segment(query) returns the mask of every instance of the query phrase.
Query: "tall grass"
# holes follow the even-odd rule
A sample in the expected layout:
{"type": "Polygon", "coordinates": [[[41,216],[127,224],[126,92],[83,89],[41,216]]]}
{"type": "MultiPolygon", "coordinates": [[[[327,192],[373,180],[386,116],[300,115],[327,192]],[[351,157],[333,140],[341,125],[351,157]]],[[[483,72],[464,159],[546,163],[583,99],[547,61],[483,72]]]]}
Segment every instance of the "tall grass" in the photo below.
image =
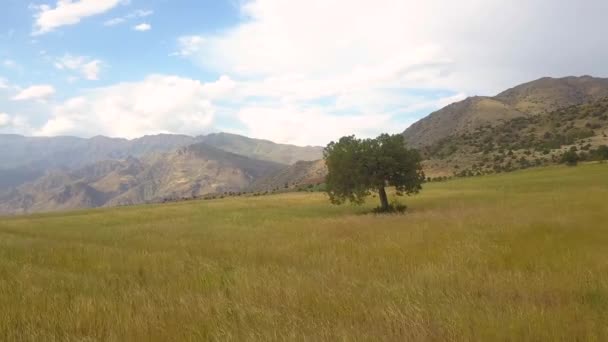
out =
{"type": "Polygon", "coordinates": [[[374,199],[365,207],[331,206],[323,194],[295,194],[27,216],[0,219],[0,341],[251,340],[523,340],[608,341],[608,165],[593,164],[572,168],[558,167],[428,184],[420,195],[405,199],[410,209],[406,215],[380,215],[365,214],[376,204],[374,199]]]}

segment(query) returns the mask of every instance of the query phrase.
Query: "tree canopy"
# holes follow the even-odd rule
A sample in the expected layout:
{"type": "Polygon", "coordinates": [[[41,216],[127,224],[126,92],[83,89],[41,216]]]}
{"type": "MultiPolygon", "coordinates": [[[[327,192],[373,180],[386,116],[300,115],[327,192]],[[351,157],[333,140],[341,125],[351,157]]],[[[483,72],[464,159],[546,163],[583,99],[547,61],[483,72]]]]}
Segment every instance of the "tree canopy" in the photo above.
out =
{"type": "Polygon", "coordinates": [[[390,210],[385,188],[392,185],[400,193],[410,194],[418,193],[425,178],[421,165],[421,157],[417,150],[407,148],[402,135],[393,135],[383,134],[374,139],[358,139],[354,136],[343,137],[337,142],[332,142],[324,149],[324,157],[328,170],[326,181],[328,194],[332,203],[339,204],[349,201],[356,204],[361,204],[366,196],[370,195],[372,190],[378,191],[381,204],[380,209],[384,211],[390,210]]]}

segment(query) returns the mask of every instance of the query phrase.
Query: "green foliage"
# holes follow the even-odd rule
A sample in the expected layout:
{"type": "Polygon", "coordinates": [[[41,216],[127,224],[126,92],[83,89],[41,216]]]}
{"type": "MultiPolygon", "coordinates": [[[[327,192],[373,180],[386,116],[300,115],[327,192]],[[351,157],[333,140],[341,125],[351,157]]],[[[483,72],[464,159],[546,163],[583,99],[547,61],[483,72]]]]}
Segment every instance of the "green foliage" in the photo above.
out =
{"type": "Polygon", "coordinates": [[[560,162],[565,164],[569,166],[575,166],[577,165],[579,160],[579,156],[578,155],[574,149],[570,149],[562,155],[561,160],[560,162]]]}
{"type": "Polygon", "coordinates": [[[363,203],[365,197],[369,195],[371,190],[378,190],[380,193],[382,208],[389,209],[384,190],[385,186],[394,186],[397,191],[408,195],[419,192],[425,179],[421,164],[421,155],[415,150],[405,147],[402,134],[394,135],[383,134],[375,139],[358,139],[353,136],[342,137],[338,142],[332,142],[324,149],[324,156],[328,170],[326,181],[327,191],[332,203],[341,204],[347,201],[357,204],[363,203]]]}
{"type": "Polygon", "coordinates": [[[606,145],[601,145],[603,146],[599,146],[596,150],[592,152],[593,158],[596,160],[608,160],[608,146],[606,145]]]}
{"type": "Polygon", "coordinates": [[[325,183],[322,183],[318,184],[311,184],[301,185],[297,187],[297,191],[300,192],[325,192],[326,190],[326,185],[325,183]]]}

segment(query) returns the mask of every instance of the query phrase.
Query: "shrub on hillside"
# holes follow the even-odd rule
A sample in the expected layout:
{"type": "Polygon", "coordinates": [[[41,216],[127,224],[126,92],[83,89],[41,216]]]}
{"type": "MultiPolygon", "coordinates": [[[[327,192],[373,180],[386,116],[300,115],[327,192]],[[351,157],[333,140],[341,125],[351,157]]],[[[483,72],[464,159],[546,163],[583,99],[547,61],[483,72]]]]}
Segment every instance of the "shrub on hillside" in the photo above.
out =
{"type": "Polygon", "coordinates": [[[571,149],[563,154],[561,158],[560,162],[569,166],[575,166],[577,165],[579,161],[579,157],[575,150],[571,149]]]}
{"type": "Polygon", "coordinates": [[[597,149],[590,151],[590,158],[593,160],[601,161],[608,160],[608,146],[606,145],[602,145],[597,148],[597,149]]]}

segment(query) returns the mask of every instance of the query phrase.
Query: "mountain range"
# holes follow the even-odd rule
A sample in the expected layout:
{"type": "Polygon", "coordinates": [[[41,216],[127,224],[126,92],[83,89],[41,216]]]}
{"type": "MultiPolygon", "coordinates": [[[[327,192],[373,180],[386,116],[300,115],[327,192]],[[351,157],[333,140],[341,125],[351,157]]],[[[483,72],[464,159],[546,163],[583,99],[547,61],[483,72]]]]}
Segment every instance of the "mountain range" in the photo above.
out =
{"type": "Polygon", "coordinates": [[[26,137],[18,135],[0,135],[0,159],[2,163],[0,167],[0,192],[36,179],[42,176],[48,171],[57,169],[72,170],[94,163],[107,160],[120,160],[130,157],[149,159],[156,155],[172,151],[178,148],[198,143],[203,143],[225,151],[256,159],[289,165],[301,160],[319,160],[322,156],[322,147],[303,147],[274,143],[266,140],[254,139],[238,135],[225,133],[216,133],[194,137],[182,135],[163,134],[144,137],[132,140],[99,136],[88,139],[73,137],[26,137]]]}
{"type": "Polygon", "coordinates": [[[34,181],[19,186],[0,197],[0,213],[23,213],[80,208],[89,208],[107,206],[127,205],[187,198],[195,198],[210,193],[238,192],[244,189],[257,179],[282,169],[285,165],[274,162],[255,159],[225,151],[204,143],[196,143],[170,152],[159,154],[142,161],[134,157],[128,157],[123,160],[109,160],[97,162],[74,170],[53,170],[34,181]]]}
{"type": "MultiPolygon", "coordinates": [[[[322,160],[322,147],[285,145],[226,133],[195,136],[162,134],[131,140],[99,136],[88,139],[72,137],[27,137],[16,135],[0,135],[0,214],[11,214],[135,204],[200,197],[211,194],[275,191],[322,183],[327,171],[322,160]]],[[[471,97],[443,108],[418,121],[402,133],[407,144],[420,150],[423,154],[425,171],[429,177],[492,173],[524,167],[554,163],[563,151],[575,147],[585,152],[608,142],[608,79],[584,77],[544,78],[517,86],[492,97],[471,97]]]]}

